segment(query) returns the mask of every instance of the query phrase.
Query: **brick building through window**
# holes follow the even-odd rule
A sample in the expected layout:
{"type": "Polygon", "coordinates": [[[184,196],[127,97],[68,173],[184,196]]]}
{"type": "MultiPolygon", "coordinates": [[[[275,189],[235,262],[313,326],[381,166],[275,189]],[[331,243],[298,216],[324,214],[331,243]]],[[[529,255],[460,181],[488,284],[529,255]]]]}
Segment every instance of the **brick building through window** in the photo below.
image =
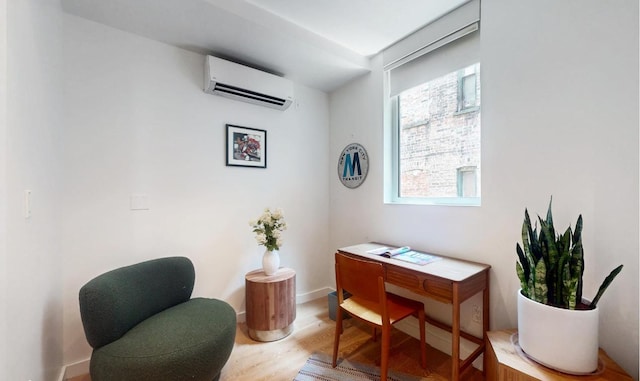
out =
{"type": "Polygon", "coordinates": [[[400,178],[399,197],[480,197],[480,98],[480,63],[460,69],[403,92],[398,97],[399,149],[399,174],[400,178]]]}

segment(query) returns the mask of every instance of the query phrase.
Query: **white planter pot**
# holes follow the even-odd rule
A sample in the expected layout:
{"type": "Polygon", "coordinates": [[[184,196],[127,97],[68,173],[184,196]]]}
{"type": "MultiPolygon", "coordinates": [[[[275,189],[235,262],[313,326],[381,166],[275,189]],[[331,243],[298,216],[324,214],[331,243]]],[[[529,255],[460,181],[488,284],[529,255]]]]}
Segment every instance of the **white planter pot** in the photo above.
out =
{"type": "Polygon", "coordinates": [[[553,307],[536,302],[522,295],[518,289],[518,342],[523,351],[532,359],[546,366],[565,373],[580,375],[588,374],[598,370],[598,309],[588,310],[571,310],[553,307]]]}

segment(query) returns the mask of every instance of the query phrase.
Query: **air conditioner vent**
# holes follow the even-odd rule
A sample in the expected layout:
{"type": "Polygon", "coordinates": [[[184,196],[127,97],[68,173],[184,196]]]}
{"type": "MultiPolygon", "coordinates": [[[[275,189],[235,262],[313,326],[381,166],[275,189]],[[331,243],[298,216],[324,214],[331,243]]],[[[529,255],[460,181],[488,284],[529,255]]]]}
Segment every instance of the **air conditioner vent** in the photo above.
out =
{"type": "Polygon", "coordinates": [[[217,83],[212,91],[218,95],[231,97],[238,98],[249,98],[259,102],[264,102],[268,103],[282,107],[286,103],[285,99],[280,98],[240,88],[233,86],[220,83],[217,83]]]}
{"type": "Polygon", "coordinates": [[[207,56],[205,66],[205,76],[204,91],[208,93],[280,110],[286,110],[293,101],[293,83],[288,79],[245,66],[211,56],[207,56]]]}

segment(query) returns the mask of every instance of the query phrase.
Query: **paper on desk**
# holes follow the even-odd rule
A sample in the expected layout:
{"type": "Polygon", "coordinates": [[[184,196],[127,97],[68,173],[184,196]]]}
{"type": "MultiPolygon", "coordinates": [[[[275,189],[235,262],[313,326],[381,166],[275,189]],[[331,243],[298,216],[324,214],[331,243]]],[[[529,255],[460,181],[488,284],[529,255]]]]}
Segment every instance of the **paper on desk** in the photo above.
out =
{"type": "Polygon", "coordinates": [[[391,249],[388,247],[386,247],[374,249],[367,251],[367,253],[377,255],[381,255],[385,256],[389,258],[404,253],[408,252],[412,249],[408,246],[404,246],[399,248],[391,249]]]}
{"type": "Polygon", "coordinates": [[[367,251],[368,254],[379,255],[383,254],[389,251],[391,249],[388,247],[382,247],[378,248],[370,250],[367,251]]]}

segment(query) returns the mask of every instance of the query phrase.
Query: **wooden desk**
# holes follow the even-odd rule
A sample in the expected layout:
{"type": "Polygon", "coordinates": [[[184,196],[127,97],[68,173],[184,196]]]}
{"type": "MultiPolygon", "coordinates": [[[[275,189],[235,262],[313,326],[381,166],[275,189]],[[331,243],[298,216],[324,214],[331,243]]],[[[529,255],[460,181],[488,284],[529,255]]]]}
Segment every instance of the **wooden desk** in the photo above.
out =
{"type": "Polygon", "coordinates": [[[452,304],[452,322],[451,326],[427,317],[428,322],[436,327],[450,331],[452,335],[452,349],[451,353],[452,363],[451,380],[458,380],[462,371],[471,365],[474,360],[485,350],[486,335],[489,328],[489,265],[465,261],[442,256],[440,260],[423,265],[416,265],[396,259],[390,259],[366,252],[386,245],[376,243],[367,243],[337,249],[342,253],[379,262],[385,266],[385,276],[387,282],[444,303],[452,304]],[[483,338],[478,338],[460,330],[460,304],[479,292],[483,292],[483,338]],[[468,358],[460,360],[460,336],[475,343],[479,346],[468,358]]]}
{"type": "Polygon", "coordinates": [[[511,330],[487,332],[487,352],[485,356],[486,376],[486,381],[567,381],[571,380],[588,381],[632,381],[631,377],[622,369],[600,348],[599,354],[599,363],[598,370],[592,375],[571,376],[545,367],[526,357],[518,347],[513,344],[512,337],[516,331],[511,330]]]}
{"type": "Polygon", "coordinates": [[[296,314],[295,271],[289,268],[280,268],[276,273],[270,276],[266,275],[262,269],[252,271],[245,275],[246,307],[246,320],[249,336],[253,339],[259,341],[273,341],[281,339],[289,335],[293,330],[293,324],[296,314]]]}

